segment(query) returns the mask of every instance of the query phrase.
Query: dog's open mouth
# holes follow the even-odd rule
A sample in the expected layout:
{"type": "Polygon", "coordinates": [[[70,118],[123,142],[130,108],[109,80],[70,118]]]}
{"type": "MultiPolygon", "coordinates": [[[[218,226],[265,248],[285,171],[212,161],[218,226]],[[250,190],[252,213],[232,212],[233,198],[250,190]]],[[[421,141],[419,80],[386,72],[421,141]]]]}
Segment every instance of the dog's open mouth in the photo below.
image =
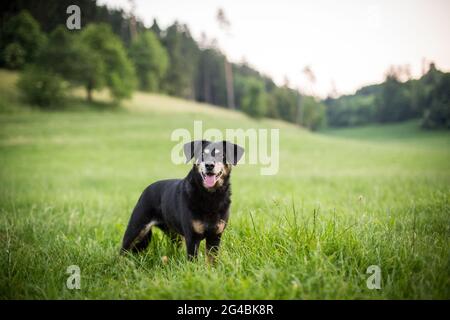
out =
{"type": "Polygon", "coordinates": [[[222,169],[220,172],[216,174],[212,173],[206,173],[201,172],[201,174],[205,187],[210,188],[214,187],[214,186],[218,180],[219,180],[223,173],[222,169]]]}

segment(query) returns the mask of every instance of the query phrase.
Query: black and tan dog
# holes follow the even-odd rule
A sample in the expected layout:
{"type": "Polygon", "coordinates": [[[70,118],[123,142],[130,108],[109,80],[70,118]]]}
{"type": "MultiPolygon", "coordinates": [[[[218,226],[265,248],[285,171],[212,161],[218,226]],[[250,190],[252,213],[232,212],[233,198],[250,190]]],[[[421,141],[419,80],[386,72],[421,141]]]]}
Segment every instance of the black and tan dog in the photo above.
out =
{"type": "Polygon", "coordinates": [[[167,234],[175,241],[180,235],[184,237],[186,244],[188,258],[192,259],[197,256],[200,241],[206,238],[206,250],[209,260],[213,261],[219,247],[222,234],[228,222],[231,199],[230,176],[232,165],[236,165],[245,150],[241,147],[226,141],[213,143],[205,140],[199,140],[184,144],[184,151],[187,161],[195,160],[192,168],[184,179],[178,179],[164,180],[153,183],[144,190],[133,211],[126,231],[123,240],[121,252],[137,252],[146,248],[151,240],[152,233],[151,226],[157,226],[167,234]]]}

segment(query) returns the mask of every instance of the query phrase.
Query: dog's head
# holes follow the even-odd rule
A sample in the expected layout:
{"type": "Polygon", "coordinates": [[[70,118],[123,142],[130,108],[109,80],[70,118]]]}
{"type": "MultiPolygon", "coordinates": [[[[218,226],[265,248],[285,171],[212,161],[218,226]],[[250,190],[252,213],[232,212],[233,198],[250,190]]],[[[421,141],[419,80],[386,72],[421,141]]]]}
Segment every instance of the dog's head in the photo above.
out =
{"type": "Polygon", "coordinates": [[[184,151],[187,161],[194,159],[194,170],[197,175],[197,177],[202,183],[203,187],[210,191],[222,186],[229,176],[232,165],[236,165],[241,158],[244,152],[243,148],[227,141],[216,142],[212,142],[205,140],[197,140],[184,144],[184,151]]]}

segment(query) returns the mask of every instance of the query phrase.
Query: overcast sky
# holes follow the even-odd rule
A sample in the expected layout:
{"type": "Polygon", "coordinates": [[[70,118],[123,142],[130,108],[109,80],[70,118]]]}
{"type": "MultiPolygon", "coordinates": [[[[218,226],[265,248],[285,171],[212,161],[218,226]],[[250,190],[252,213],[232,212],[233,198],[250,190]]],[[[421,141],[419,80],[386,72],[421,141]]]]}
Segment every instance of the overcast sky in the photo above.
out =
{"type": "MultiPolygon", "coordinates": [[[[209,38],[217,39],[219,46],[233,62],[239,62],[244,59],[252,66],[271,77],[281,85],[286,77],[292,87],[300,86],[302,90],[322,96],[330,92],[333,81],[339,93],[352,93],[361,86],[382,81],[387,68],[391,65],[410,65],[413,76],[420,76],[423,58],[434,61],[440,69],[450,71],[450,0],[318,0],[312,1],[286,0],[136,0],[136,15],[149,27],[155,17],[162,29],[177,20],[188,25],[194,37],[199,40],[203,31],[209,38]],[[220,29],[216,20],[217,8],[223,8],[231,24],[230,35],[225,35],[220,29]],[[317,79],[315,85],[309,85],[302,71],[309,64],[317,79]]],[[[128,0],[98,0],[98,3],[114,7],[130,8],[128,0]]]]}

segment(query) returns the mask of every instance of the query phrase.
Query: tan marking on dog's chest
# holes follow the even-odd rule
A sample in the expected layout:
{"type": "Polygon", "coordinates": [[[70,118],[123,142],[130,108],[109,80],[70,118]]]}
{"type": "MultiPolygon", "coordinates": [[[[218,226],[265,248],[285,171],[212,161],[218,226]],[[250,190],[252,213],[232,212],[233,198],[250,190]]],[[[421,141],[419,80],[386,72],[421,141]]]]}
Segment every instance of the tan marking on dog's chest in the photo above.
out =
{"type": "Polygon", "coordinates": [[[203,234],[205,230],[205,226],[204,223],[198,220],[193,220],[192,222],[192,226],[194,231],[199,234],[203,234]]]}
{"type": "Polygon", "coordinates": [[[222,219],[217,223],[216,228],[216,233],[219,234],[223,233],[224,230],[226,225],[226,221],[222,219]]]}
{"type": "Polygon", "coordinates": [[[211,225],[207,226],[206,224],[199,220],[193,220],[192,223],[192,227],[196,234],[202,234],[206,231],[207,227],[209,229],[213,228],[214,229],[210,231],[215,231],[216,234],[222,234],[227,224],[225,220],[221,219],[218,223],[211,225]]]}

